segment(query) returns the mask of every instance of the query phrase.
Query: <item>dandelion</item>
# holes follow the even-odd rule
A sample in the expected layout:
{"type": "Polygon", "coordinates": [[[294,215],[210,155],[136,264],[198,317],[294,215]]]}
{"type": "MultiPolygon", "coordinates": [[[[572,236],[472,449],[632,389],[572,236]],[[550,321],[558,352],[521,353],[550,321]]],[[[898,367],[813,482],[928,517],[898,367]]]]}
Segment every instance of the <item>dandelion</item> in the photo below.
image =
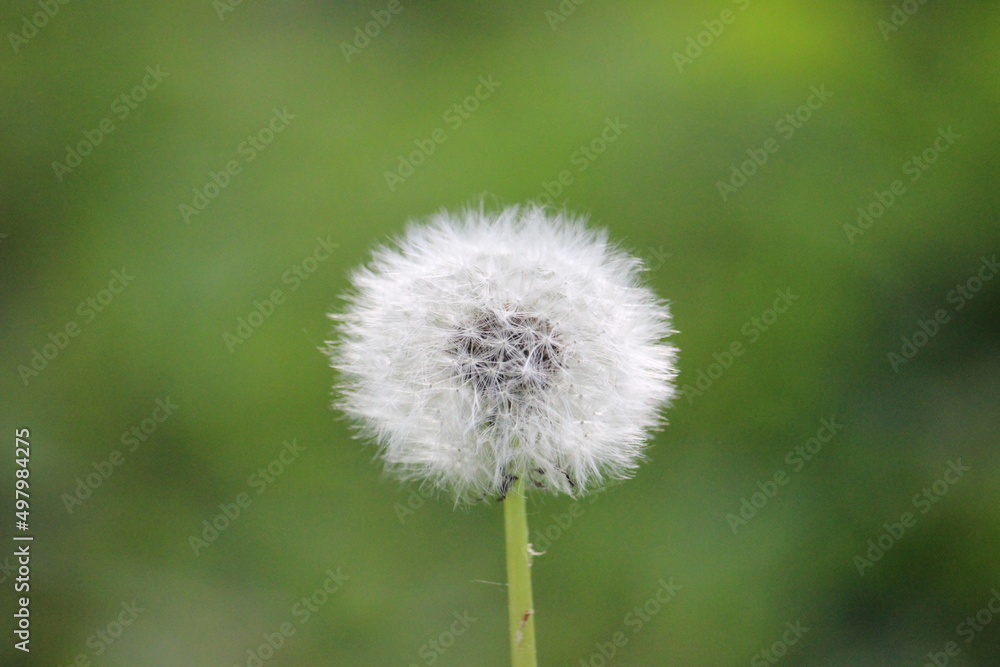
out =
{"type": "Polygon", "coordinates": [[[676,348],[663,341],[672,331],[668,307],[641,283],[642,262],[608,242],[606,232],[587,228],[582,219],[534,206],[508,208],[495,214],[472,209],[457,215],[443,212],[410,227],[394,244],[376,248],[370,262],[354,272],[345,311],[334,315],[338,336],[326,349],[341,377],[337,406],[354,420],[361,436],[376,441],[388,471],[403,479],[434,485],[462,505],[487,498],[505,499],[513,664],[534,664],[533,625],[524,498],[526,490],[577,495],[631,475],[641,460],[651,431],[662,424],[661,410],[674,395],[676,348]]]}

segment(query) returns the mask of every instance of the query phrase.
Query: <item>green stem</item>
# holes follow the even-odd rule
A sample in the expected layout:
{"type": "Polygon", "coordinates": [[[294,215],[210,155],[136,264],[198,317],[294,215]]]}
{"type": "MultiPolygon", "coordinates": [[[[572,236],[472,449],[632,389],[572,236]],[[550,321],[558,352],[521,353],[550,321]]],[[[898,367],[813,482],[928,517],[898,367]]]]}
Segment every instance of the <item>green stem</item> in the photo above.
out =
{"type": "Polygon", "coordinates": [[[509,629],[512,667],[537,667],[535,644],[534,613],[531,579],[531,554],[528,547],[528,532],[523,474],[508,493],[504,502],[504,511],[509,607],[509,629]]]}

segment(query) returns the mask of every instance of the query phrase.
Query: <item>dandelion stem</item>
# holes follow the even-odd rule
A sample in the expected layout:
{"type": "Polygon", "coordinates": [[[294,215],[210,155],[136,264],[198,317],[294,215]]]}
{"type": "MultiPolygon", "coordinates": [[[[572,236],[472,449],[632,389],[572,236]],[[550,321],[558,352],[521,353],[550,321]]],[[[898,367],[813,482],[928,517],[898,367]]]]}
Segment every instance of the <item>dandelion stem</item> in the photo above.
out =
{"type": "Polygon", "coordinates": [[[512,667],[535,667],[537,663],[535,645],[534,613],[531,578],[531,556],[528,545],[528,532],[524,486],[525,475],[521,475],[507,495],[504,503],[504,510],[509,608],[509,628],[512,667]]]}

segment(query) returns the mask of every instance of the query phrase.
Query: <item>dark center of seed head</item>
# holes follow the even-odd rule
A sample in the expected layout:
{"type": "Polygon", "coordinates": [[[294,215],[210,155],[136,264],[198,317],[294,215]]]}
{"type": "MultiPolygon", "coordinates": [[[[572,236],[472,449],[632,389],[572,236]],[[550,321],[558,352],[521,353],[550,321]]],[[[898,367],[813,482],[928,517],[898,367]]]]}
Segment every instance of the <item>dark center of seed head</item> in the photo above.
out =
{"type": "Polygon", "coordinates": [[[458,330],[454,338],[452,351],[458,362],[458,371],[463,380],[473,383],[477,391],[493,397],[520,398],[533,391],[543,389],[551,382],[558,366],[561,347],[553,334],[551,325],[545,320],[530,314],[499,311],[482,311],[458,330]]]}

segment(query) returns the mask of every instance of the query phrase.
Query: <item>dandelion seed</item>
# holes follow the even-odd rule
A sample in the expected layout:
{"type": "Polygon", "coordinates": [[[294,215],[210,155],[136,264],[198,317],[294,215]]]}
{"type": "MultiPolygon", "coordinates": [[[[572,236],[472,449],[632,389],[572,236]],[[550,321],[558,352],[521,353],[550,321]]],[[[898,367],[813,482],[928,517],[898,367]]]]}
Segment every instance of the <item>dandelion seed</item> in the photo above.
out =
{"type": "Polygon", "coordinates": [[[427,480],[464,503],[504,493],[514,479],[533,472],[548,492],[579,495],[611,479],[628,477],[638,465],[651,430],[661,423],[660,410],[674,396],[675,348],[663,341],[672,331],[667,306],[640,282],[641,262],[609,243],[605,232],[586,228],[581,219],[535,207],[514,207],[492,214],[479,210],[434,215],[426,224],[414,224],[393,244],[376,248],[369,264],[355,271],[345,311],[334,315],[339,340],[327,344],[332,364],[341,374],[339,407],[355,420],[362,436],[376,440],[388,470],[404,479],[427,480]]]}

